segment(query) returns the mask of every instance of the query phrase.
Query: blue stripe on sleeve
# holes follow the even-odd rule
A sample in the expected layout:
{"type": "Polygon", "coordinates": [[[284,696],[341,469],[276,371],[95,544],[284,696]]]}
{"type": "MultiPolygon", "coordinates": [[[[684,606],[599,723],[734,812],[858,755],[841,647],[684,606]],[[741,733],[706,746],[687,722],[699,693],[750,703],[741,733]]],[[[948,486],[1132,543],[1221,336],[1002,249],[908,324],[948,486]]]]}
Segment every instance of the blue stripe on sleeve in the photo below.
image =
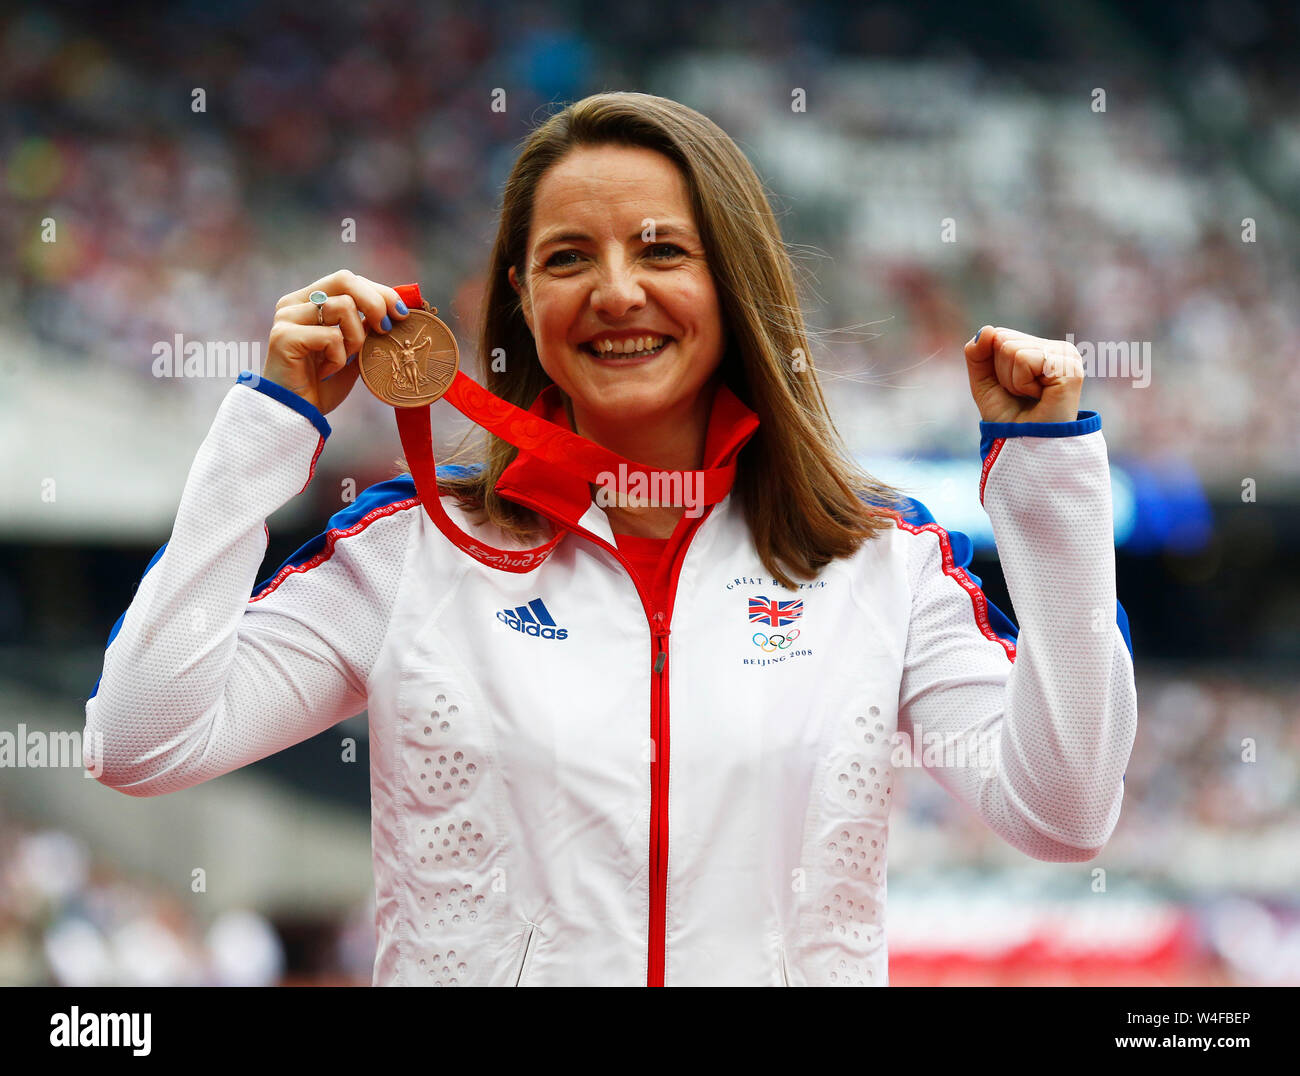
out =
{"type": "Polygon", "coordinates": [[[302,565],[325,548],[328,532],[338,530],[347,530],[377,508],[416,496],[413,478],[407,473],[366,488],[353,502],[332,515],[327,522],[325,530],[315,536],[291,555],[268,577],[253,588],[252,594],[256,594],[272,581],[284,567],[302,565]]]}
{"type": "MultiPolygon", "coordinates": [[[[974,583],[982,589],[982,580],[967,568],[973,556],[973,545],[968,536],[961,532],[948,531],[955,564],[964,570],[974,583]]],[[[1012,643],[1018,642],[1018,626],[991,602],[985,594],[990,625],[998,636],[1012,643]]],[[[900,511],[905,520],[917,526],[936,521],[924,504],[914,498],[906,497],[907,506],[900,511]]],[[[1132,658],[1134,656],[1128,615],[1121,603],[1116,601],[1116,621],[1132,658]]],[[[1047,424],[1018,424],[1031,427],[1047,425],[1067,427],[1082,426],[1090,415],[1095,417],[1095,413],[1080,412],[1080,420],[1073,423],[1047,424]]],[[[1095,429],[1100,429],[1100,420],[1097,416],[1095,429]]],[[[994,427],[1003,424],[987,424],[994,427]]],[[[1056,435],[1070,435],[1064,432],[1056,435]]],[[[1121,779],[1126,782],[1126,775],[1121,779]]]]}
{"type": "Polygon", "coordinates": [[[1116,621],[1132,658],[1134,657],[1133,645],[1131,639],[1129,619],[1126,611],[1120,602],[1117,599],[1116,612],[1116,621]]]}
{"type": "MultiPolygon", "coordinates": [[[[346,529],[377,507],[416,496],[414,482],[410,475],[402,475],[367,488],[354,503],[334,514],[330,519],[326,529],[346,529]]],[[[287,560],[285,564],[300,564],[311,558],[325,546],[325,536],[323,532],[304,545],[287,560]]],[[[461,477],[471,475],[481,469],[481,465],[441,465],[437,467],[438,477],[461,477]]],[[[106,651],[122,628],[126,614],[125,610],[113,624],[105,646],[106,651]]],[[[167,547],[165,542],[151,558],[141,576],[141,581],[160,559],[167,547]]],[[[88,697],[96,697],[102,678],[102,671],[88,697]]],[[[278,575],[279,568],[272,576],[254,588],[254,594],[278,575]]],[[[262,384],[270,384],[263,379],[262,384]]]]}
{"type": "MultiPolygon", "coordinates": [[[[140,583],[152,568],[159,560],[168,545],[164,543],[155,553],[148,563],[135,589],[138,591],[140,583]]],[[[112,627],[105,646],[106,652],[118,634],[124,622],[126,611],[124,610],[112,627]]],[[[101,675],[97,680],[87,699],[96,697],[102,678],[102,670],[101,675]]]]}
{"type": "MultiPolygon", "coordinates": [[[[966,533],[946,529],[952,551],[955,566],[961,568],[982,591],[982,580],[969,569],[974,550],[973,542],[966,533]]],[[[1014,644],[1018,638],[1018,626],[985,595],[990,626],[997,636],[1014,644]]],[[[905,504],[900,513],[904,519],[916,526],[923,526],[929,523],[937,523],[932,514],[924,504],[914,498],[905,497],[905,504]]]]}
{"type": "Polygon", "coordinates": [[[981,436],[980,451],[981,461],[985,458],[996,440],[1011,437],[1029,436],[1044,437],[1078,436],[1102,430],[1101,418],[1097,411],[1077,411],[1077,420],[1058,422],[979,422],[981,436]]]}
{"type": "MultiPolygon", "coordinates": [[[[330,517],[324,530],[298,549],[269,576],[254,587],[252,593],[256,594],[272,581],[285,566],[296,566],[307,562],[325,547],[328,533],[335,530],[347,530],[375,509],[417,496],[413,478],[410,474],[403,474],[366,488],[355,501],[330,517]]],[[[438,465],[435,472],[438,478],[458,478],[470,476],[482,469],[482,464],[469,465],[438,465]]]]}
{"type": "MultiPolygon", "coordinates": [[[[947,531],[956,566],[962,568],[975,584],[982,589],[982,579],[969,569],[973,554],[973,544],[967,535],[958,531],[947,531]]],[[[990,624],[996,634],[1006,640],[1015,643],[1018,638],[1018,626],[985,595],[990,624]]],[[[937,522],[924,504],[914,498],[907,497],[901,512],[904,519],[916,526],[937,522]]],[[[1132,657],[1134,655],[1128,615],[1122,604],[1116,601],[1116,622],[1132,657]]],[[[1058,425],[1076,425],[1079,423],[1064,423],[1058,425]]]]}
{"type": "Polygon", "coordinates": [[[302,397],[288,390],[267,378],[245,370],[238,375],[235,383],[244,385],[262,393],[293,409],[311,421],[323,438],[328,438],[331,432],[331,428],[325,417],[317,408],[302,397]]]}

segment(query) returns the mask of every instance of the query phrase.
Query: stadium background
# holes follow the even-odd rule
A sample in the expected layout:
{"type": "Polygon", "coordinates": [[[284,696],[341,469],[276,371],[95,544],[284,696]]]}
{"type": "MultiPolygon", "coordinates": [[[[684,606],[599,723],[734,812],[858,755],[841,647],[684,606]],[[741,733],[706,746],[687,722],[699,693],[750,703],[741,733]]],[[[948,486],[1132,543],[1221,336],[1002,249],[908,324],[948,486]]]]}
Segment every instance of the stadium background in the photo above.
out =
{"type": "MultiPolygon", "coordinates": [[[[1089,864],[1038,864],[1006,845],[921,774],[904,777],[891,839],[889,932],[893,983],[1300,983],[1300,594],[1291,561],[1300,543],[1299,117],[1295,5],[1231,2],[1054,5],[659,3],[393,5],[12,5],[0,24],[0,494],[0,729],[80,730],[107,634],[169,528],[186,473],[230,378],[153,376],[158,341],[242,341],[264,348],[276,297],[341,265],[392,283],[417,279],[467,342],[504,179],[521,136],[555,105],[601,89],[636,89],[677,98],[708,114],[739,142],[768,184],[798,263],[824,385],[851,451],[980,544],[974,568],[994,601],[1013,615],[974,500],[979,438],[960,345],[986,321],[1056,337],[1150,345],[1149,380],[1093,374],[1082,405],[1101,411],[1116,476],[1119,596],[1130,614],[1141,712],[1121,821],[1104,854],[1089,864]]],[[[368,983],[373,944],[365,716],[247,769],[168,798],[133,800],[67,769],[0,769],[0,984],[368,983]],[[340,762],[342,737],[357,737],[357,761],[340,762]]],[[[386,476],[399,448],[391,412],[359,389],[342,408],[311,488],[273,517],[264,578],[357,490],[386,476]]],[[[465,428],[438,408],[443,453],[465,428]]]]}

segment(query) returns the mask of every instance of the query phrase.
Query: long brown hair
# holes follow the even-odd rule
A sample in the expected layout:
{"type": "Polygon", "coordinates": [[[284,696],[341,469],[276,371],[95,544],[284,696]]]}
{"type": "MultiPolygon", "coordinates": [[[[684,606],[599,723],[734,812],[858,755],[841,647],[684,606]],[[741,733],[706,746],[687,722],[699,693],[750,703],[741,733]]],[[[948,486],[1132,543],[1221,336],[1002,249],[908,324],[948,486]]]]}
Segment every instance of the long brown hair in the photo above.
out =
{"type": "MultiPolygon", "coordinates": [[[[637,92],[606,92],[586,97],[550,117],[529,135],[506,183],[499,227],[487,272],[478,345],[487,389],[525,410],[551,382],[541,365],[516,292],[507,278],[510,266],[523,281],[535,191],[544,174],[576,147],[616,144],[651,148],[675,162],[686,180],[695,219],[722,304],[729,342],[718,372],[730,389],[759,416],[760,426],[739,454],[732,494],[740,504],[763,566],[785,586],[794,587],[793,575],[812,579],[830,560],[848,555],[891,525],[890,508],[901,508],[899,492],[861,471],[845,453],[818,383],[790,260],[761,181],[734,141],[706,116],[678,102],[637,92]],[[508,359],[501,365],[490,361],[499,348],[508,359]]],[[[482,467],[475,475],[439,478],[439,487],[455,494],[462,508],[481,510],[488,521],[526,541],[541,533],[536,513],[502,497],[493,487],[519,450],[503,439],[489,434],[482,467]]]]}

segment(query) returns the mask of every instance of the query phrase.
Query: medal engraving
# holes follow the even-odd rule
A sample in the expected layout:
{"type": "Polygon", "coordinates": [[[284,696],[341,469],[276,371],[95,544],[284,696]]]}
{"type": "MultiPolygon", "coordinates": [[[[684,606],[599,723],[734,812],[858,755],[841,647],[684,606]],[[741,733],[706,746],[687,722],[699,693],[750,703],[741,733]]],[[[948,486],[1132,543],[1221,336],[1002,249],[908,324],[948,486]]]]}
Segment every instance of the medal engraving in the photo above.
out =
{"type": "Polygon", "coordinates": [[[456,375],[459,359],[458,347],[453,334],[433,308],[413,311],[387,334],[368,334],[359,354],[360,375],[369,390],[379,399],[390,406],[406,408],[427,405],[442,397],[456,375]]]}

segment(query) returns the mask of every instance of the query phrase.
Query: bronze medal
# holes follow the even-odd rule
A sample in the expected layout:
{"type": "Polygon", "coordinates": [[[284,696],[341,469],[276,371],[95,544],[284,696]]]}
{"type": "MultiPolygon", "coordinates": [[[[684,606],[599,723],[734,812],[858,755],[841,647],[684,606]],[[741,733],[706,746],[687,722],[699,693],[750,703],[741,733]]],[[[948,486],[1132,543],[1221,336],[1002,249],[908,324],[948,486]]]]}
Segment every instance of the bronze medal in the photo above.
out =
{"type": "Polygon", "coordinates": [[[458,371],[459,353],[455,338],[448,326],[436,316],[436,309],[425,303],[423,309],[412,309],[407,319],[395,322],[389,333],[368,333],[358,356],[361,377],[369,390],[384,403],[397,408],[409,408],[427,405],[443,397],[458,371]]]}

